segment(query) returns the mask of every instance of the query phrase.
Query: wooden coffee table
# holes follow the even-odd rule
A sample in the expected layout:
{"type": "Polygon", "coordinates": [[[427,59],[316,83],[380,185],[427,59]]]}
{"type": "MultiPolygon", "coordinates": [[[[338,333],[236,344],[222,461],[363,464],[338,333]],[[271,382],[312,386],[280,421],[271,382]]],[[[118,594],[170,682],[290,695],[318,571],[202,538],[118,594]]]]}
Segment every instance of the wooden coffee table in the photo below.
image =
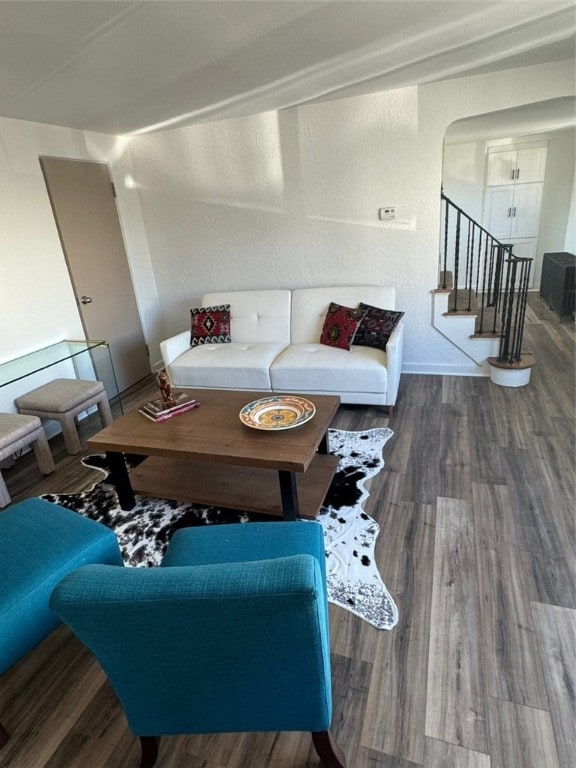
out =
{"type": "Polygon", "coordinates": [[[239,411],[244,405],[256,399],[270,396],[270,392],[202,390],[186,390],[201,403],[199,407],[163,422],[153,423],[135,410],[121,417],[86,442],[90,450],[105,451],[122,509],[131,509],[135,503],[134,492],[170,499],[261,513],[283,515],[285,519],[315,518],[332,480],[339,458],[328,455],[328,429],[338,409],[340,398],[336,396],[306,396],[316,407],[315,417],[294,429],[268,431],[253,429],[240,422],[239,411]],[[128,474],[122,453],[148,457],[128,474]]]}

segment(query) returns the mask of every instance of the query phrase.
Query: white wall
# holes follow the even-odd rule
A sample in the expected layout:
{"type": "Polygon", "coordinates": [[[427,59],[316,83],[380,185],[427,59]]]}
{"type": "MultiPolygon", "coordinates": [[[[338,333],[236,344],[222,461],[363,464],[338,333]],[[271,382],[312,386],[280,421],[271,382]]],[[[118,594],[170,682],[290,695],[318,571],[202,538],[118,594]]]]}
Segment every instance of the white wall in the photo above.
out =
{"type": "Polygon", "coordinates": [[[473,373],[478,369],[431,326],[431,292],[437,284],[443,139],[447,126],[456,119],[574,93],[573,71],[568,63],[556,63],[374,94],[138,137],[130,145],[166,328],[171,335],[188,326],[189,310],[206,290],[260,287],[290,287],[354,283],[391,284],[397,286],[397,306],[406,311],[405,371],[473,373]],[[386,224],[377,220],[378,207],[396,205],[398,219],[386,224]]]}
{"type": "Polygon", "coordinates": [[[483,192],[485,169],[485,142],[468,142],[461,144],[448,144],[444,146],[442,183],[444,194],[476,221],[482,223],[483,192]]]}
{"type": "MultiPolygon", "coordinates": [[[[118,192],[118,203],[144,330],[148,337],[162,337],[158,301],[137,192],[126,188],[123,181],[131,171],[125,140],[53,126],[0,118],[0,363],[67,338],[85,338],[39,162],[40,155],[92,160],[109,161],[118,192]]],[[[0,411],[14,411],[13,398],[53,376],[53,372],[0,388],[0,411]]]]}
{"type": "Polygon", "coordinates": [[[572,192],[574,186],[576,170],[575,148],[576,130],[570,129],[547,134],[548,150],[540,224],[534,280],[534,286],[539,288],[542,265],[543,253],[564,251],[566,241],[570,231],[570,211],[572,192]]]}

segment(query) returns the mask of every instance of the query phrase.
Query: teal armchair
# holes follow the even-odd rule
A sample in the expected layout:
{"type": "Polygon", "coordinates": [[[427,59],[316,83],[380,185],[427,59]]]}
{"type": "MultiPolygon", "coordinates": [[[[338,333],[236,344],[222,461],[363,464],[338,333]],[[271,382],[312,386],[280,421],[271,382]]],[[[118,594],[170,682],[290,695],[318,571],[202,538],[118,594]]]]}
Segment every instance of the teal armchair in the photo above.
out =
{"type": "Polygon", "coordinates": [[[93,652],[107,675],[121,703],[132,732],[141,738],[142,752],[141,768],[148,768],[156,762],[160,735],[203,733],[265,731],[311,731],[317,752],[326,768],[345,768],[345,758],[330,734],[332,708],[329,633],[323,532],[319,523],[300,521],[211,526],[179,530],[173,537],[161,567],[131,569],[94,565],[83,567],[66,577],[54,590],[50,606],[93,652]]]}
{"type": "MultiPolygon", "coordinates": [[[[53,589],[65,575],[88,563],[101,563],[115,566],[115,570],[122,571],[122,557],[115,533],[105,526],[65,508],[40,498],[31,498],[10,506],[0,513],[0,675],[6,671],[60,625],[60,618],[49,608],[49,600],[53,589]]],[[[0,748],[8,741],[8,732],[5,726],[0,722],[0,748]]]]}

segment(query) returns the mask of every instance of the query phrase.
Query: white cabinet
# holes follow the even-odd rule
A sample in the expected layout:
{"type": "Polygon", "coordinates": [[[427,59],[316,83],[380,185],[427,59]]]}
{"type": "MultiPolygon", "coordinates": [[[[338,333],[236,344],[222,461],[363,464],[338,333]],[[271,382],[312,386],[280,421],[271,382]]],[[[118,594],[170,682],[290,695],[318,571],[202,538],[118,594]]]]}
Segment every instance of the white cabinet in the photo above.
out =
{"type": "Polygon", "coordinates": [[[533,237],[528,239],[506,240],[502,240],[503,244],[512,245],[514,255],[520,258],[535,258],[536,241],[533,237]]]}
{"type": "Polygon", "coordinates": [[[511,230],[511,211],[513,203],[513,186],[499,186],[501,187],[486,188],[484,195],[484,226],[492,236],[498,239],[509,238],[511,230]]]}
{"type": "MultiPolygon", "coordinates": [[[[513,251],[516,256],[532,258],[536,257],[543,189],[547,155],[547,143],[542,141],[493,146],[488,148],[486,158],[486,184],[484,191],[483,225],[493,237],[505,244],[514,245],[513,251]]],[[[533,269],[531,279],[532,283],[534,273],[533,269]]]]}
{"type": "Polygon", "coordinates": [[[502,148],[498,147],[489,147],[487,159],[486,185],[489,186],[543,182],[546,164],[547,146],[535,144],[522,146],[502,148]]]}
{"type": "MultiPolygon", "coordinates": [[[[537,238],[528,238],[526,239],[506,239],[502,241],[504,244],[513,246],[513,254],[520,258],[529,258],[533,260],[536,258],[536,248],[537,238]]],[[[535,279],[535,266],[533,262],[531,270],[528,288],[533,288],[535,279]]]]}
{"type": "Polygon", "coordinates": [[[490,234],[499,240],[522,237],[537,237],[540,220],[540,208],[542,204],[542,184],[510,184],[500,187],[487,187],[484,200],[484,225],[490,234]]]}
{"type": "Polygon", "coordinates": [[[498,239],[537,237],[538,233],[543,184],[539,183],[531,183],[489,187],[485,191],[484,215],[485,226],[492,236],[498,239]]]}

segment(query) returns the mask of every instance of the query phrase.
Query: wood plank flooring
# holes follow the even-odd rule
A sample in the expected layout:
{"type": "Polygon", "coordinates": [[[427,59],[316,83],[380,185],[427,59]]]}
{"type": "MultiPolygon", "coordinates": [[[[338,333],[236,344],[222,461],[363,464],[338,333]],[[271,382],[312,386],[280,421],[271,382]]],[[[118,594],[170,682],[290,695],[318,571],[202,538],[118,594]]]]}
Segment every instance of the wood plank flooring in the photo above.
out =
{"type": "MultiPolygon", "coordinates": [[[[404,375],[398,403],[390,417],[375,407],[341,406],[333,426],[354,430],[388,426],[396,433],[384,448],[385,468],[371,482],[365,508],[382,526],[376,550],[381,573],[399,607],[400,619],[394,631],[379,631],[341,608],[330,606],[334,701],[333,729],[353,768],[571,768],[576,762],[576,718],[575,383],[575,324],[562,322],[534,295],[530,295],[524,349],[537,355],[529,386],[515,389],[497,387],[487,379],[404,375]]],[[[138,765],[139,747],[99,666],[66,628],[60,628],[0,678],[0,715],[12,737],[0,753],[0,768],[127,768],[138,765]]],[[[308,733],[238,734],[170,737],[162,740],[158,765],[167,768],[313,768],[319,765],[308,733]]],[[[100,477],[66,454],[60,437],[50,440],[58,471],[48,479],[40,475],[31,457],[25,456],[3,473],[14,501],[48,491],[75,491],[89,486],[100,477]]],[[[148,397],[153,386],[149,381],[126,398],[129,409],[148,397]]],[[[82,425],[83,440],[100,426],[87,420],[82,425]]]]}

